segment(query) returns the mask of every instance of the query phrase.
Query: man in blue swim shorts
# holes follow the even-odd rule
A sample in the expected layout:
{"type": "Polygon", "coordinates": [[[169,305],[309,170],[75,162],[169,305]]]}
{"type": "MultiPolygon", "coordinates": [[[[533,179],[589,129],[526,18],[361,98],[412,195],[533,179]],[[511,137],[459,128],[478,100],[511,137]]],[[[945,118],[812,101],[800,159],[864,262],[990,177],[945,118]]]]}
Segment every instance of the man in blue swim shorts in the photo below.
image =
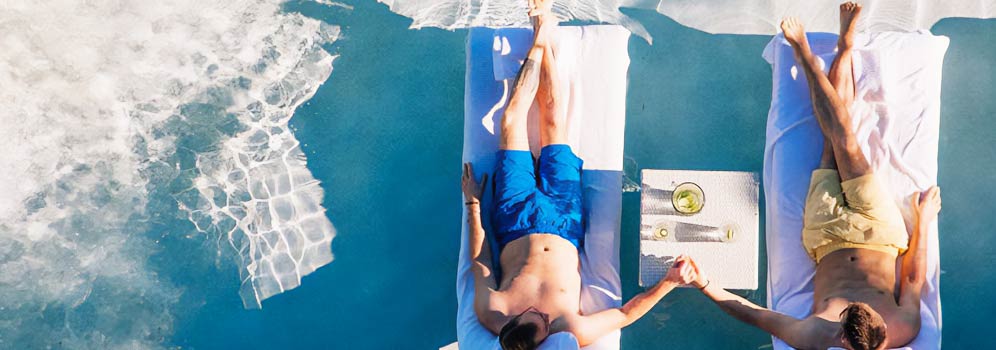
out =
{"type": "Polygon", "coordinates": [[[549,10],[553,0],[530,0],[530,15],[534,25],[534,42],[515,81],[513,93],[503,114],[494,180],[495,203],[492,209],[492,233],[499,247],[502,276],[500,282],[495,278],[490,247],[482,224],[480,198],[487,184],[487,174],[478,185],[471,163],[465,164],[462,181],[469,221],[469,244],[475,283],[475,311],[481,324],[499,337],[503,349],[535,349],[551,333],[572,332],[582,346],[593,343],[604,335],[630,324],[646,313],[675,286],[692,282],[694,275],[686,257],[680,257],[664,279],[657,285],[620,307],[584,316],[580,310],[581,285],[579,251],[584,245],[584,220],[582,210],[581,160],[566,143],[566,107],[563,101],[564,92],[559,80],[551,38],[558,24],[549,10]],[[530,150],[527,127],[528,112],[534,103],[539,106],[541,155],[534,161],[530,150]]]}

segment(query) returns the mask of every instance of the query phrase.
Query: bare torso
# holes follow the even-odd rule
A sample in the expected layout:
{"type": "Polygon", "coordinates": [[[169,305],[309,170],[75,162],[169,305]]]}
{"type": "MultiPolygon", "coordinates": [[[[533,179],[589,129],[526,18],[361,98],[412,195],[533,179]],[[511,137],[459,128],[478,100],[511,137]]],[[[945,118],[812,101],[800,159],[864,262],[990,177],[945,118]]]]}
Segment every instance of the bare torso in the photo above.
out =
{"type": "Polygon", "coordinates": [[[863,302],[879,313],[886,323],[889,331],[889,347],[906,345],[911,339],[895,335],[909,334],[914,325],[902,318],[895,291],[896,279],[896,258],[888,254],[873,250],[853,248],[839,250],[825,256],[816,267],[812,312],[810,318],[817,318],[830,322],[820,322],[822,326],[820,332],[828,334],[826,346],[841,346],[838,333],[840,314],[851,302],[863,302]]]}
{"type": "Polygon", "coordinates": [[[502,298],[508,315],[516,315],[531,307],[549,315],[551,323],[551,333],[568,329],[568,325],[575,316],[580,315],[580,275],[578,249],[568,241],[558,236],[549,234],[530,234],[510,242],[502,249],[500,261],[503,274],[496,297],[502,298]]]}

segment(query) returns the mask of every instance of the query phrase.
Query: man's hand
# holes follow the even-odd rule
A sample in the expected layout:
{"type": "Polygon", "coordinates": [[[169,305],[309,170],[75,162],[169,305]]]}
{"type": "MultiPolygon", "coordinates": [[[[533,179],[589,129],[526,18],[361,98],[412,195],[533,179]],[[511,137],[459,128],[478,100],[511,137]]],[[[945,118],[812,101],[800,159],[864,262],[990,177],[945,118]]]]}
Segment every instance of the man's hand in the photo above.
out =
{"type": "Polygon", "coordinates": [[[694,278],[691,284],[697,288],[701,289],[708,284],[709,280],[705,273],[701,270],[699,268],[695,262],[689,257],[687,260],[693,272],[694,278]]]}
{"type": "Polygon", "coordinates": [[[933,186],[925,192],[915,192],[912,198],[912,208],[916,217],[916,223],[919,225],[924,225],[932,223],[936,218],[941,208],[941,203],[940,188],[936,186],[933,186]]]}
{"type": "Polygon", "coordinates": [[[462,190],[465,197],[465,201],[469,204],[474,203],[480,203],[480,202],[488,181],[488,174],[483,175],[480,186],[474,178],[474,173],[471,162],[468,162],[464,163],[462,179],[462,190]]]}
{"type": "Polygon", "coordinates": [[[690,263],[690,258],[684,255],[680,255],[675,261],[664,278],[660,283],[667,281],[682,285],[692,283],[696,278],[695,272],[690,263]]]}

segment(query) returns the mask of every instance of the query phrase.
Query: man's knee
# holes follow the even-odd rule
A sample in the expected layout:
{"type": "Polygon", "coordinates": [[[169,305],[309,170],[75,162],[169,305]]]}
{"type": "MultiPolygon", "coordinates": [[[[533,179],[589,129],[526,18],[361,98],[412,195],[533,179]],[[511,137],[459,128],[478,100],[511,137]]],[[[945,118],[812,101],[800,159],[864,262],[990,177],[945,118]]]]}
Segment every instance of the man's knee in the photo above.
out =
{"type": "Polygon", "coordinates": [[[837,156],[843,155],[849,158],[860,157],[865,157],[857,141],[852,133],[845,133],[833,141],[837,143],[835,149],[835,153],[841,153],[837,156]]]}
{"type": "Polygon", "coordinates": [[[528,115],[528,108],[523,108],[516,106],[507,106],[502,116],[501,125],[503,132],[509,129],[525,128],[526,122],[528,115]]]}
{"type": "Polygon", "coordinates": [[[563,114],[563,107],[561,101],[556,101],[551,97],[542,98],[537,100],[541,113],[545,122],[551,126],[559,126],[564,123],[565,119],[566,119],[563,114]]]}
{"type": "Polygon", "coordinates": [[[551,137],[557,137],[566,133],[567,128],[566,121],[566,117],[557,114],[556,111],[551,111],[545,115],[543,119],[543,132],[551,137]]]}

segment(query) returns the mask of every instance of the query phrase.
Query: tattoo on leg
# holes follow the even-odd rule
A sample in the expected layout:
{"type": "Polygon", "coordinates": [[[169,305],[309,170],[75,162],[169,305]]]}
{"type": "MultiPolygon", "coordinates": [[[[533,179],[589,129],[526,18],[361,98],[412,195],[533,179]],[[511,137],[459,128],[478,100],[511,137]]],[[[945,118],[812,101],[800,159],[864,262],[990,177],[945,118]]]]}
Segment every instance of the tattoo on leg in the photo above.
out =
{"type": "Polygon", "coordinates": [[[514,96],[520,93],[523,88],[528,95],[534,95],[538,89],[539,81],[539,64],[534,60],[527,57],[524,62],[516,78],[512,94],[514,96]]]}

